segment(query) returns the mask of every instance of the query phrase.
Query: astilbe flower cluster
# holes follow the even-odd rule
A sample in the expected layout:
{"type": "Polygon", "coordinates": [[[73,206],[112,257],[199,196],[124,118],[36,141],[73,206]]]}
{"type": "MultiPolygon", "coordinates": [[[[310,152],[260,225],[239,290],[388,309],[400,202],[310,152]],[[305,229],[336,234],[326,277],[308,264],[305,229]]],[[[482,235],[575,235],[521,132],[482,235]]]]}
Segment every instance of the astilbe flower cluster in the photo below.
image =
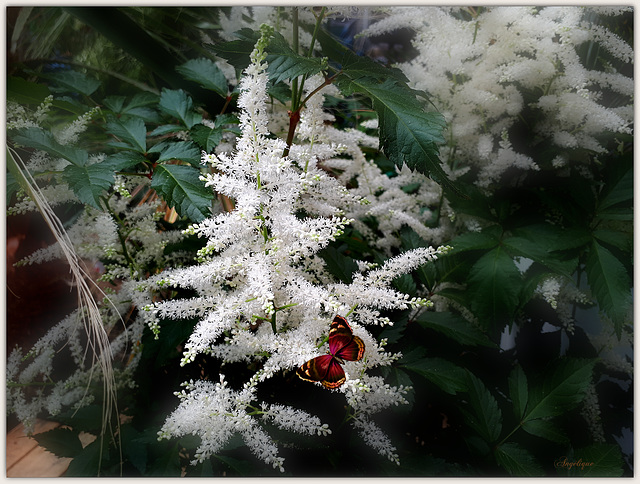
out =
{"type": "Polygon", "coordinates": [[[606,28],[592,20],[593,16],[618,14],[626,9],[590,7],[549,7],[488,7],[479,11],[465,7],[395,7],[388,9],[388,16],[368,29],[366,35],[375,35],[406,26],[416,31],[412,45],[420,52],[414,59],[399,66],[417,88],[427,91],[448,122],[448,148],[442,150],[443,161],[459,176],[471,167],[478,170],[477,185],[489,189],[505,181],[500,178],[507,169],[516,167],[522,172],[541,169],[540,160],[531,158],[531,150],[554,145],[556,155],[551,163],[556,169],[566,165],[576,149],[586,149],[598,153],[604,152],[601,135],[630,134],[633,117],[633,79],[619,72],[610,64],[603,69],[591,69],[584,65],[579,50],[592,42],[616,62],[629,65],[633,60],[633,48],[606,28]],[[528,120],[526,139],[521,139],[512,132],[524,115],[528,120]],[[612,93],[619,98],[615,105],[611,105],[605,93],[612,93]],[[527,145],[525,152],[515,143],[527,145]]]}
{"type": "MultiPolygon", "coordinates": [[[[133,374],[141,355],[137,345],[142,336],[146,321],[137,316],[127,317],[140,294],[137,290],[138,280],[144,278],[149,268],[162,268],[166,264],[179,264],[186,261],[184,253],[165,254],[164,247],[185,237],[177,230],[160,231],[158,226],[160,202],[132,203],[130,190],[149,190],[149,181],[119,179],[115,193],[108,197],[109,211],[102,211],[86,205],[66,232],[99,306],[100,316],[105,332],[112,336],[106,352],[115,359],[115,390],[133,387],[133,374]]],[[[87,346],[92,344],[87,340],[85,308],[80,307],[57,323],[27,352],[21,347],[11,348],[7,366],[7,411],[15,413],[27,432],[31,432],[38,415],[45,411],[53,417],[68,408],[76,409],[91,404],[95,396],[86,390],[90,384],[104,378],[101,367],[88,357],[87,346]]],[[[60,172],[69,162],[36,149],[24,164],[33,177],[48,172],[60,172]]],[[[55,175],[40,190],[51,207],[78,199],[61,176],[55,175]]],[[[11,117],[14,127],[40,127],[47,124],[51,99],[47,98],[33,114],[15,108],[11,117]]],[[[75,143],[96,110],[91,110],[55,132],[57,140],[63,147],[75,143]]],[[[39,264],[54,260],[65,260],[65,251],[70,250],[56,242],[47,247],[39,249],[21,260],[16,265],[39,264]]],[[[37,210],[37,205],[24,193],[18,192],[18,202],[8,209],[9,216],[37,210]]],[[[106,155],[99,153],[89,155],[88,164],[103,162],[106,155]]]]}
{"type": "Polygon", "coordinates": [[[348,315],[353,332],[366,343],[364,358],[344,365],[348,381],[334,391],[343,392],[351,408],[354,424],[377,451],[395,461],[394,448],[380,430],[372,435],[371,415],[392,405],[404,403],[405,388],[388,386],[381,379],[367,376],[369,368],[391,364],[399,355],[388,354],[365,327],[390,321],[379,318],[380,309],[402,309],[427,305],[428,301],[403,294],[391,288],[392,279],[434,259],[446,249],[423,248],[405,253],[372,270],[364,264],[350,284],[336,282],[317,253],[340,235],[351,220],[344,215],[364,200],[347,189],[324,169],[322,163],[341,152],[340,146],[327,140],[320,112],[311,106],[303,114],[299,140],[288,149],[285,143],[268,132],[267,76],[263,50],[266,28],[252,55],[252,62],[241,77],[239,102],[242,134],[233,153],[203,154],[203,161],[212,171],[204,178],[208,187],[233,201],[234,208],[192,225],[187,231],[208,241],[200,253],[198,266],[168,270],[148,280],[147,291],[168,287],[195,290],[195,297],[160,301],[145,305],[149,326],[159,332],[159,319],[197,318],[198,322],[184,348],[183,366],[189,364],[200,354],[215,356],[227,364],[235,362],[259,363],[258,369],[237,394],[230,390],[222,379],[220,385],[207,382],[190,383],[180,395],[181,405],[167,420],[159,436],[166,438],[195,433],[202,439],[195,460],[202,461],[221,448],[233,433],[239,433],[254,453],[264,461],[282,470],[283,460],[276,453],[275,443],[260,425],[266,416],[285,429],[311,434],[325,434],[329,429],[303,411],[278,404],[267,406],[256,401],[256,386],[274,376],[292,373],[302,363],[325,352],[327,346],[322,344],[334,315],[348,315]]]}
{"type": "MultiPolygon", "coordinates": [[[[373,36],[408,27],[415,32],[412,43],[418,54],[411,60],[399,65],[414,87],[428,92],[435,106],[447,118],[446,145],[440,150],[444,168],[453,180],[462,176],[488,192],[511,183],[518,183],[528,172],[543,170],[562,178],[570,173],[567,167],[579,168],[580,164],[597,157],[613,137],[632,133],[634,80],[613,67],[628,66],[633,62],[633,47],[602,25],[602,19],[629,11],[629,7],[489,7],[477,9],[466,7],[420,7],[384,7],[381,19],[369,27],[362,35],[373,36]],[[585,51],[596,51],[609,61],[603,66],[585,62],[585,51]],[[524,175],[508,178],[507,171],[524,175]],[[594,156],[583,156],[590,151],[594,156]]],[[[536,291],[556,312],[566,331],[572,333],[575,325],[573,308],[588,301],[572,281],[549,277],[536,291]]],[[[406,220],[407,224],[428,240],[449,240],[462,231],[479,231],[487,221],[452,211],[444,195],[438,225],[432,228],[406,220]]],[[[468,310],[448,299],[435,296],[436,311],[456,308],[472,323],[476,319],[468,310]]],[[[425,176],[410,172],[414,184],[425,176]]],[[[420,205],[429,207],[434,202],[426,197],[420,205]]],[[[379,210],[385,206],[375,203],[372,209],[379,210]]],[[[396,223],[407,215],[395,216],[396,223]]]]}
{"type": "MultiPolygon", "coordinates": [[[[157,204],[150,203],[135,207],[126,207],[127,199],[112,200],[112,208],[126,210],[119,215],[127,218],[130,225],[130,239],[126,241],[128,261],[124,256],[117,234],[118,228],[110,215],[87,207],[68,232],[74,243],[74,250],[82,262],[85,273],[100,308],[100,317],[106,333],[110,334],[108,352],[114,359],[114,373],[115,391],[135,386],[133,376],[141,356],[139,347],[146,321],[131,311],[132,307],[140,304],[139,279],[145,277],[144,270],[148,267],[161,267],[169,260],[174,263],[183,261],[180,254],[167,258],[163,250],[166,245],[184,236],[178,231],[160,232],[157,227],[157,204]],[[144,244],[137,245],[135,240],[143,240],[144,244]]],[[[91,404],[95,396],[86,390],[89,385],[105,378],[100,369],[87,355],[88,342],[85,330],[83,308],[79,308],[56,324],[27,352],[18,347],[12,349],[7,364],[7,410],[14,413],[23,424],[26,432],[31,432],[37,416],[44,411],[53,417],[67,408],[75,409],[91,404]]],[[[60,245],[56,243],[33,253],[17,264],[35,264],[65,258],[60,245]]]]}

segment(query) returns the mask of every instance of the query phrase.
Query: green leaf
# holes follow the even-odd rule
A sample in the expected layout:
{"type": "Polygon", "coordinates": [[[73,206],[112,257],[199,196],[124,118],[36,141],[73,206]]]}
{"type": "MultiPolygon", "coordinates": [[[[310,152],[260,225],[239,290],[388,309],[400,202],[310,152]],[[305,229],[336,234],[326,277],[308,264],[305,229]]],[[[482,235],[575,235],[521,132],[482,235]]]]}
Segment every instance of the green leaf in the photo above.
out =
{"type": "Polygon", "coordinates": [[[413,297],[417,294],[417,285],[413,278],[410,274],[403,274],[403,275],[396,277],[392,282],[393,287],[403,294],[407,294],[413,297]]]}
{"type": "Polygon", "coordinates": [[[448,361],[441,358],[424,358],[407,362],[402,362],[400,366],[405,369],[417,373],[426,378],[447,393],[454,395],[467,389],[467,379],[465,370],[448,361]]]}
{"type": "Polygon", "coordinates": [[[79,409],[69,409],[56,415],[56,421],[69,426],[78,431],[83,431],[97,435],[102,427],[103,407],[99,404],[92,404],[90,405],[84,406],[79,409]]]}
{"type": "Polygon", "coordinates": [[[122,151],[107,157],[102,164],[111,168],[113,172],[128,170],[148,160],[140,153],[133,151],[122,151]]]}
{"type": "Polygon", "coordinates": [[[8,75],[6,88],[7,101],[12,101],[21,104],[41,104],[45,98],[51,94],[51,93],[48,87],[42,84],[27,81],[19,77],[9,76],[8,75]]]}
{"type": "Polygon", "coordinates": [[[571,469],[570,475],[585,477],[618,477],[623,475],[623,460],[622,455],[618,446],[612,444],[598,443],[585,448],[576,450],[574,458],[570,460],[574,464],[571,469]]]}
{"type": "Polygon", "coordinates": [[[48,451],[59,457],[74,457],[81,452],[83,448],[77,432],[71,429],[59,427],[42,433],[36,434],[33,436],[40,446],[44,447],[48,451]]]}
{"type": "Polygon", "coordinates": [[[221,43],[207,45],[216,55],[225,59],[237,69],[241,70],[247,67],[250,63],[250,55],[259,37],[259,33],[255,32],[247,27],[233,33],[240,39],[221,43]]]}
{"type": "Polygon", "coordinates": [[[613,321],[617,335],[620,337],[623,325],[632,301],[631,292],[631,280],[623,264],[607,249],[594,240],[587,256],[586,265],[587,279],[599,305],[613,321]]]}
{"type": "Polygon", "coordinates": [[[497,447],[494,452],[495,457],[498,464],[507,471],[510,475],[520,477],[530,477],[543,476],[544,472],[542,468],[535,458],[526,450],[520,447],[517,443],[509,442],[505,442],[497,447]]]}
{"type": "Polygon", "coordinates": [[[403,227],[400,232],[400,238],[403,250],[410,250],[423,247],[429,247],[429,243],[418,235],[412,228],[407,227],[403,227]]]}
{"type": "Polygon", "coordinates": [[[213,192],[205,187],[203,182],[199,179],[200,171],[194,167],[179,165],[157,165],[153,174],[151,186],[166,201],[169,206],[174,207],[179,214],[192,220],[198,222],[209,216],[211,201],[214,197],[213,192]]]}
{"type": "Polygon", "coordinates": [[[438,183],[460,195],[460,190],[449,179],[440,165],[438,145],[444,142],[442,132],[445,126],[444,118],[438,113],[424,110],[416,98],[417,92],[405,87],[390,79],[380,83],[375,79],[363,77],[355,79],[348,78],[348,72],[338,75],[336,83],[345,94],[358,93],[366,95],[371,101],[379,120],[379,134],[381,147],[386,156],[399,168],[405,164],[411,169],[430,176],[438,183]]]}
{"type": "Polygon", "coordinates": [[[104,98],[102,102],[106,108],[112,111],[117,114],[122,113],[126,99],[126,96],[115,95],[109,96],[104,98]]]}
{"type": "Polygon", "coordinates": [[[597,206],[597,213],[604,212],[618,204],[625,202],[631,202],[633,199],[633,169],[630,168],[613,184],[605,195],[601,198],[597,206]]]}
{"type": "Polygon", "coordinates": [[[195,81],[204,87],[217,93],[222,97],[226,97],[228,93],[228,81],[219,67],[212,61],[206,58],[200,58],[196,59],[192,59],[183,64],[176,67],[177,71],[188,79],[195,81]]]}
{"type": "Polygon", "coordinates": [[[530,394],[528,407],[523,421],[532,420],[560,415],[573,408],[583,399],[585,390],[591,381],[593,367],[595,363],[593,360],[568,358],[561,361],[551,376],[546,375],[542,384],[533,388],[530,394]]]}
{"type": "Polygon", "coordinates": [[[483,250],[495,248],[499,243],[499,239],[496,235],[494,230],[484,230],[480,232],[466,232],[456,237],[448,243],[453,249],[446,254],[450,255],[472,250],[483,250]]]}
{"type": "Polygon", "coordinates": [[[316,74],[322,70],[322,63],[320,58],[308,57],[295,53],[289,46],[287,41],[280,32],[274,31],[272,36],[266,49],[267,54],[266,61],[268,64],[268,70],[269,78],[276,84],[281,81],[293,79],[304,75],[309,76],[316,74]]]}
{"type": "Polygon", "coordinates": [[[568,249],[568,244],[572,243],[576,247],[587,244],[590,240],[589,234],[585,231],[572,231],[570,240],[566,240],[566,234],[561,234],[565,229],[545,224],[538,224],[524,227],[513,230],[513,236],[503,239],[502,244],[513,255],[523,256],[541,264],[554,271],[570,278],[579,263],[577,257],[566,258],[556,251],[568,249]]]}
{"type": "Polygon", "coordinates": [[[127,144],[129,148],[141,153],[146,153],[146,127],[144,122],[142,119],[135,117],[127,117],[118,119],[114,118],[109,121],[106,126],[106,130],[127,144]]]}
{"type": "Polygon", "coordinates": [[[225,113],[227,114],[221,114],[216,117],[214,123],[215,127],[221,127],[231,125],[235,125],[239,124],[239,120],[236,114],[225,113]]]}
{"type": "Polygon", "coordinates": [[[483,324],[487,327],[509,320],[514,314],[519,302],[519,296],[523,282],[520,273],[512,259],[502,247],[497,247],[481,257],[470,269],[468,280],[468,291],[471,295],[471,307],[483,324]]]}
{"type": "Polygon", "coordinates": [[[384,153],[399,169],[406,163],[409,168],[430,176],[442,185],[464,198],[466,197],[454,183],[450,181],[440,165],[438,144],[444,142],[442,132],[445,126],[444,118],[440,113],[425,111],[416,97],[426,98],[426,93],[410,89],[407,85],[407,77],[398,69],[386,68],[365,57],[358,56],[344,47],[330,34],[320,28],[317,38],[323,49],[323,53],[341,64],[335,83],[345,95],[359,93],[369,97],[378,116],[380,144],[384,153]]]}
{"type": "Polygon", "coordinates": [[[68,96],[62,96],[54,98],[52,105],[62,111],[66,111],[75,115],[79,116],[87,112],[87,106],[76,99],[68,96]]]}
{"type": "Polygon", "coordinates": [[[65,167],[63,174],[63,178],[82,203],[90,205],[101,210],[100,199],[104,192],[110,189],[114,182],[114,174],[111,165],[105,162],[96,164],[84,166],[69,165],[65,167]]]}
{"type": "Polygon", "coordinates": [[[55,92],[63,92],[80,93],[86,96],[89,96],[95,92],[101,83],[97,80],[79,72],[73,71],[58,71],[52,73],[44,74],[41,76],[55,82],[59,86],[53,86],[49,88],[55,92]]]}
{"type": "Polygon", "coordinates": [[[199,165],[201,158],[199,149],[192,141],[181,141],[177,142],[166,142],[155,145],[148,152],[159,152],[160,154],[158,162],[173,160],[180,160],[195,165],[199,165]]]}
{"type": "Polygon", "coordinates": [[[325,263],[327,271],[341,281],[347,284],[352,282],[353,273],[358,271],[358,267],[353,258],[344,255],[341,250],[332,246],[327,246],[318,253],[325,263]]]}
{"type": "Polygon", "coordinates": [[[526,239],[539,244],[547,251],[561,251],[570,249],[581,248],[590,242],[590,236],[587,230],[576,228],[565,228],[555,225],[547,223],[540,223],[523,226],[513,229],[512,234],[517,237],[526,239]]]}
{"type": "Polygon", "coordinates": [[[190,130],[190,135],[193,141],[198,144],[201,148],[208,153],[212,152],[222,139],[223,131],[222,127],[211,128],[202,124],[195,124],[190,130]]]}
{"type": "Polygon", "coordinates": [[[122,449],[123,453],[135,468],[143,475],[145,471],[148,457],[147,446],[142,435],[130,424],[125,424],[120,427],[122,449]]]}
{"type": "Polygon", "coordinates": [[[494,223],[498,220],[493,204],[496,202],[478,188],[472,184],[459,180],[456,182],[460,185],[466,196],[465,198],[457,197],[451,197],[449,202],[455,213],[463,213],[467,215],[471,215],[482,220],[494,223]]]}
{"type": "Polygon", "coordinates": [[[629,207],[612,207],[601,211],[597,214],[600,219],[606,220],[627,221],[631,221],[634,219],[634,215],[633,208],[629,207]]]}
{"type": "Polygon", "coordinates": [[[630,233],[621,232],[616,230],[604,229],[595,229],[592,234],[596,238],[600,241],[626,252],[631,252],[633,247],[633,235],[630,233]]]}
{"type": "MultiPolygon", "coordinates": [[[[323,66],[321,59],[298,54],[292,50],[287,41],[280,32],[275,31],[272,36],[265,50],[267,54],[266,61],[268,65],[267,71],[271,82],[275,85],[281,81],[297,78],[304,75],[310,76],[321,71],[323,66]]],[[[247,28],[243,28],[233,34],[241,39],[215,45],[209,47],[218,55],[224,58],[237,68],[243,69],[250,64],[250,55],[256,43],[260,37],[260,33],[247,28]]]]}
{"type": "Polygon", "coordinates": [[[269,82],[267,86],[268,91],[268,95],[276,100],[280,101],[283,105],[287,105],[288,102],[291,101],[292,94],[291,91],[291,87],[284,83],[285,82],[280,82],[276,84],[269,82]]]}
{"type": "Polygon", "coordinates": [[[159,95],[147,92],[143,92],[135,95],[127,105],[123,108],[122,113],[138,117],[149,123],[158,124],[162,122],[158,112],[154,109],[158,104],[160,97],[159,95]]]}
{"type": "Polygon", "coordinates": [[[132,97],[131,101],[127,105],[124,111],[126,113],[130,113],[130,111],[138,108],[151,106],[157,104],[159,100],[159,96],[156,94],[148,92],[140,92],[132,97]]]}
{"type": "Polygon", "coordinates": [[[181,466],[180,457],[181,447],[177,443],[173,445],[161,455],[154,462],[150,462],[148,476],[168,477],[179,477],[181,474],[181,466]]]}
{"type": "Polygon", "coordinates": [[[450,312],[441,312],[425,311],[414,319],[423,327],[429,328],[439,332],[463,345],[480,345],[490,347],[496,347],[495,343],[489,340],[485,334],[472,324],[461,316],[450,312]]]}
{"type": "Polygon", "coordinates": [[[194,125],[202,121],[202,116],[195,112],[192,99],[181,89],[177,90],[171,90],[163,88],[158,106],[162,111],[178,119],[189,129],[194,125]]]}
{"type": "Polygon", "coordinates": [[[103,460],[107,459],[109,451],[108,446],[101,447],[100,438],[85,447],[70,463],[63,477],[97,477],[98,475],[101,453],[103,460]]]}
{"type": "Polygon", "coordinates": [[[141,92],[132,97],[128,104],[125,107],[126,96],[109,96],[103,99],[102,101],[107,108],[117,114],[128,114],[134,116],[138,116],[145,119],[150,112],[154,113],[156,112],[148,108],[148,106],[152,106],[157,104],[160,97],[159,95],[148,92],[141,92]],[[147,115],[142,115],[143,112],[147,115]]]}
{"type": "Polygon", "coordinates": [[[29,127],[13,131],[10,137],[15,143],[40,150],[45,151],[54,156],[63,158],[78,166],[82,166],[86,164],[88,157],[88,153],[84,150],[68,146],[63,146],[58,143],[50,132],[38,127],[29,127]]]}
{"type": "Polygon", "coordinates": [[[159,126],[149,133],[149,136],[152,137],[164,136],[168,134],[176,133],[184,130],[184,126],[176,124],[164,124],[159,126]]]}
{"type": "Polygon", "coordinates": [[[469,403],[469,408],[465,408],[464,411],[467,422],[483,439],[490,443],[495,441],[499,438],[502,428],[502,414],[496,400],[482,382],[481,380],[471,373],[467,372],[469,403]]]}
{"type": "Polygon", "coordinates": [[[515,416],[519,421],[523,417],[527,406],[528,398],[528,388],[527,379],[520,365],[517,365],[512,371],[508,379],[509,393],[513,406],[515,416]]]}
{"type": "Polygon", "coordinates": [[[548,420],[534,419],[536,420],[529,420],[523,423],[522,428],[528,433],[554,442],[563,443],[568,443],[569,439],[565,432],[559,428],[557,424],[552,421],[548,420]]]}
{"type": "Polygon", "coordinates": [[[373,77],[381,81],[385,79],[392,78],[402,83],[408,83],[408,79],[400,69],[387,67],[365,56],[359,56],[344,45],[340,40],[322,27],[317,33],[317,40],[321,45],[323,54],[329,57],[332,62],[337,63],[337,67],[343,71],[348,71],[350,77],[354,79],[362,77],[373,77]]]}

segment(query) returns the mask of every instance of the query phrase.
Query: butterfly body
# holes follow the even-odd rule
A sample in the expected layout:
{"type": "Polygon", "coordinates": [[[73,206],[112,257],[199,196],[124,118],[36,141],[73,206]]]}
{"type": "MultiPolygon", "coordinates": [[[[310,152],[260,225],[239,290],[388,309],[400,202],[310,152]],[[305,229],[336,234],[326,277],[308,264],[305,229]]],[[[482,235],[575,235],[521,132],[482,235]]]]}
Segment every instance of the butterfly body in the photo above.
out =
{"type": "Polygon", "coordinates": [[[301,378],[308,381],[319,382],[327,388],[332,389],[337,388],[346,381],[346,375],[341,365],[346,361],[357,361],[361,359],[364,353],[365,345],[361,338],[353,334],[352,330],[344,317],[336,316],[331,325],[328,338],[329,346],[329,354],[316,357],[308,361],[298,368],[296,373],[301,378]]]}

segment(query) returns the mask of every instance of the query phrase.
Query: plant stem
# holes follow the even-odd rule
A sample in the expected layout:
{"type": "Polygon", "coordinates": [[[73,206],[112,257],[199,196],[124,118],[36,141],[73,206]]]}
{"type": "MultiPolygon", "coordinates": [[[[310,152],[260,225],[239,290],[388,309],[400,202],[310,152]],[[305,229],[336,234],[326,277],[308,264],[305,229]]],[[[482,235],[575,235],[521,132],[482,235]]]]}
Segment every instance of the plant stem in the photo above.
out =
{"type": "MultiPolygon", "coordinates": [[[[307,96],[301,102],[304,84],[306,80],[306,75],[303,75],[299,85],[297,77],[292,80],[292,92],[289,128],[287,136],[286,147],[282,156],[287,156],[294,138],[296,129],[300,119],[300,112],[309,98],[325,86],[331,83],[335,77],[326,78],[324,83],[307,96]]],[[[297,7],[293,7],[292,14],[293,35],[292,44],[293,51],[297,54],[299,49],[298,37],[299,29],[298,11],[297,7]]],[[[309,50],[308,57],[312,56],[315,43],[319,29],[325,13],[326,7],[323,7],[317,18],[309,50]]]]}
{"type": "Polygon", "coordinates": [[[103,198],[104,205],[107,209],[108,213],[112,216],[119,226],[116,230],[123,252],[123,256],[124,256],[130,268],[131,274],[133,278],[134,272],[138,270],[137,266],[129,254],[126,246],[126,242],[125,238],[122,234],[120,228],[124,225],[121,219],[117,215],[110,207],[106,198],[103,198]]]}
{"type": "Polygon", "coordinates": [[[123,75],[117,72],[111,70],[107,70],[87,64],[68,60],[56,59],[36,59],[30,62],[53,63],[59,63],[90,70],[113,77],[131,85],[143,91],[154,93],[159,95],[160,91],[144,83],[123,75]]]}
{"type": "Polygon", "coordinates": [[[323,88],[332,83],[335,78],[341,71],[338,72],[330,77],[326,77],[324,82],[305,97],[305,98],[300,104],[299,110],[300,109],[305,106],[306,103],[309,99],[323,88]]]}
{"type": "MultiPolygon", "coordinates": [[[[298,8],[293,6],[292,11],[292,48],[295,54],[298,54],[298,49],[299,45],[298,40],[299,27],[298,22],[298,8]]],[[[294,78],[292,81],[292,100],[291,111],[295,113],[298,109],[297,103],[298,97],[298,79],[294,78]]]]}
{"type": "Polygon", "coordinates": [[[523,426],[522,425],[523,422],[520,422],[514,429],[499,442],[496,446],[497,447],[498,447],[505,443],[509,438],[512,435],[523,426]]]}

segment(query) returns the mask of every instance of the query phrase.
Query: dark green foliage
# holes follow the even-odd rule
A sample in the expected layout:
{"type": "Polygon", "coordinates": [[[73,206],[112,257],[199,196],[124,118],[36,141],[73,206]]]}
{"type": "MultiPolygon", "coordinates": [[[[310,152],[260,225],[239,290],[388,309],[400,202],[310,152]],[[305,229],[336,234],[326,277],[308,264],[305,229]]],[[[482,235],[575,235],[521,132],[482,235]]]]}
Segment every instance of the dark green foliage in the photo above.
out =
{"type": "Polygon", "coordinates": [[[82,204],[87,204],[99,209],[101,208],[100,199],[113,184],[114,180],[113,169],[111,165],[107,163],[101,163],[85,166],[68,165],[63,172],[63,178],[72,189],[82,204]]]}
{"type": "Polygon", "coordinates": [[[177,119],[188,128],[202,121],[202,116],[196,113],[193,109],[194,108],[192,99],[182,90],[173,90],[163,89],[158,106],[161,111],[177,119]]]}
{"type": "Polygon", "coordinates": [[[228,93],[228,88],[227,81],[224,75],[217,65],[213,63],[210,59],[204,58],[192,59],[181,65],[176,68],[178,72],[182,74],[185,78],[195,81],[204,87],[217,93],[222,97],[226,97],[228,93]]]}
{"type": "Polygon", "coordinates": [[[44,447],[50,452],[59,457],[75,457],[78,453],[82,451],[82,444],[78,436],[77,431],[67,428],[60,427],[38,434],[34,438],[37,440],[38,444],[44,447]]]}
{"type": "Polygon", "coordinates": [[[51,133],[35,126],[16,130],[11,137],[14,142],[20,145],[44,151],[54,156],[63,158],[80,167],[86,164],[88,157],[88,153],[84,150],[74,147],[61,145],[56,141],[51,133]]]}
{"type": "MultiPolygon", "coordinates": [[[[385,314],[395,325],[372,330],[399,356],[392,366],[371,370],[383,375],[390,384],[409,386],[408,403],[380,417],[380,425],[391,437],[400,457],[400,467],[378,458],[350,430],[341,395],[306,386],[291,374],[278,375],[265,385],[264,398],[304,408],[329,423],[335,434],[319,439],[279,434],[290,476],[525,477],[614,477],[633,474],[616,440],[632,422],[633,384],[625,374],[598,364],[597,353],[581,326],[586,325],[587,308],[612,320],[611,328],[598,319],[601,331],[613,331],[619,337],[632,332],[633,216],[633,140],[611,140],[610,151],[561,178],[545,169],[487,194],[473,185],[473,171],[451,183],[438,160],[444,120],[430,105],[425,93],[410,89],[402,72],[356,55],[320,28],[317,40],[326,59],[296,53],[277,31],[266,48],[271,96],[283,104],[291,100],[291,91],[284,82],[321,73],[348,98],[327,101],[345,127],[351,125],[355,108],[370,107],[379,119],[381,151],[370,156],[392,176],[403,165],[432,177],[443,186],[448,203],[456,217],[478,220],[481,228],[445,241],[452,251],[393,282],[402,292],[451,302],[448,311],[400,312],[385,314]],[[593,299],[574,303],[575,332],[568,331],[549,304],[534,294],[538,284],[550,275],[572,283],[593,299]],[[605,442],[596,442],[582,416],[587,392],[593,388],[599,400],[605,442]],[[511,346],[502,340],[510,329],[515,334],[511,346]]],[[[79,145],[64,146],[57,142],[49,127],[10,130],[9,145],[24,150],[40,150],[71,163],[51,176],[52,184],[62,178],[82,203],[104,211],[116,176],[146,177],[161,200],[178,211],[180,228],[209,216],[216,195],[201,181],[200,151],[213,152],[227,132],[239,132],[228,83],[206,49],[194,47],[193,39],[179,45],[181,19],[207,18],[206,26],[215,24],[209,8],[160,9],[149,22],[143,9],[81,7],[64,9],[112,40],[145,67],[145,92],[135,85],[117,91],[77,70],[49,74],[28,69],[7,79],[7,99],[35,107],[53,92],[56,119],[64,123],[98,105],[102,108],[79,145]],[[106,156],[102,162],[88,163],[97,146],[106,156]],[[190,140],[174,136],[184,131],[190,140]]],[[[181,350],[196,321],[162,321],[161,339],[155,340],[148,330],[142,338],[143,357],[137,371],[138,387],[121,393],[121,412],[131,418],[115,434],[81,448],[78,432],[101,433],[101,402],[55,417],[72,429],[58,429],[37,436],[38,443],[58,456],[74,458],[66,476],[106,476],[179,476],[184,467],[188,476],[274,476],[278,472],[266,468],[234,437],[220,453],[198,466],[189,466],[198,439],[157,442],[157,432],[177,401],[173,395],[182,381],[218,375],[219,361],[202,357],[189,368],[179,367],[181,350]]],[[[327,272],[338,282],[350,283],[360,261],[381,263],[386,259],[350,227],[341,238],[321,251],[327,272]]],[[[243,28],[232,42],[216,41],[210,49],[240,70],[247,66],[259,32],[243,28]]],[[[406,226],[399,234],[403,250],[434,245],[406,226]]],[[[193,236],[165,250],[196,252],[205,243],[193,236]]],[[[18,182],[7,175],[7,202],[18,192],[18,182]]],[[[442,222],[443,200],[433,210],[432,228],[442,222]]],[[[245,375],[247,364],[226,365],[225,371],[245,375]]],[[[585,52],[592,66],[600,62],[594,52],[585,52]]],[[[419,189],[414,183],[403,188],[407,194],[419,189]]]]}
{"type": "Polygon", "coordinates": [[[492,347],[497,346],[491,341],[490,341],[484,333],[461,316],[450,312],[432,312],[424,312],[416,317],[414,321],[420,324],[422,327],[432,329],[439,332],[445,336],[463,345],[480,345],[492,347]]]}
{"type": "Polygon", "coordinates": [[[167,202],[171,207],[175,207],[179,214],[195,221],[201,221],[209,215],[209,209],[213,195],[210,190],[205,189],[203,181],[199,181],[200,171],[190,166],[168,165],[158,165],[154,170],[151,187],[155,189],[167,202]]]}
{"type": "Polygon", "coordinates": [[[86,76],[79,72],[73,71],[63,71],[50,74],[43,74],[42,77],[51,81],[50,88],[53,92],[70,92],[83,94],[85,96],[89,96],[95,92],[100,85],[100,82],[95,79],[86,76]]]}

